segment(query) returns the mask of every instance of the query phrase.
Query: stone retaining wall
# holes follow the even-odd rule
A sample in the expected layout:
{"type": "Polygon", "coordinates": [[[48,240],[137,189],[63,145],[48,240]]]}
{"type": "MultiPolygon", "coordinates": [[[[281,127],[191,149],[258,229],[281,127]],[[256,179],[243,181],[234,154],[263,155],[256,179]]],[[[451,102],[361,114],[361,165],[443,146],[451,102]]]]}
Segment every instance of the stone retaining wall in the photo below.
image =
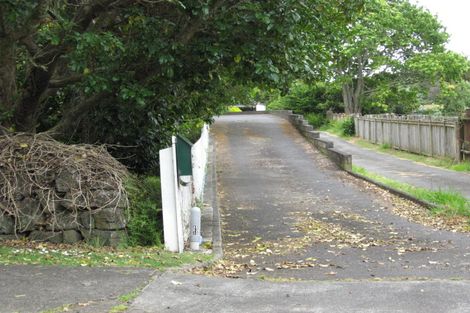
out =
{"type": "MultiPolygon", "coordinates": [[[[312,144],[329,158],[342,169],[348,171],[352,171],[352,156],[338,150],[334,148],[333,142],[326,140],[320,138],[320,134],[314,131],[312,126],[308,124],[308,120],[307,122],[302,115],[296,114],[289,114],[288,118],[292,125],[298,129],[302,135],[306,137],[312,144]]],[[[281,114],[285,114],[284,112],[281,114]]]]}
{"type": "Polygon", "coordinates": [[[30,154],[28,151],[35,141],[25,136],[23,145],[9,147],[13,156],[8,164],[0,162],[0,171],[2,175],[0,182],[0,240],[27,238],[37,241],[46,241],[71,244],[84,240],[99,245],[108,245],[115,246],[126,240],[126,235],[128,199],[122,183],[126,169],[105,152],[89,148],[78,150],[81,154],[64,155],[61,160],[67,159],[68,165],[59,165],[59,159],[51,159],[47,164],[45,160],[52,152],[45,152],[38,156],[30,154]]]}
{"type": "Polygon", "coordinates": [[[126,238],[126,226],[127,222],[126,213],[127,199],[117,200],[121,195],[111,190],[94,190],[89,192],[89,201],[79,201],[72,199],[65,189],[61,188],[60,180],[56,180],[55,188],[65,191],[63,198],[52,200],[47,203],[35,192],[23,194],[18,194],[15,202],[7,205],[15,205],[18,216],[6,215],[6,209],[7,204],[0,202],[0,239],[11,239],[27,237],[31,240],[73,244],[82,240],[102,245],[117,245],[126,238]],[[5,210],[1,210],[3,206],[5,210]]]}

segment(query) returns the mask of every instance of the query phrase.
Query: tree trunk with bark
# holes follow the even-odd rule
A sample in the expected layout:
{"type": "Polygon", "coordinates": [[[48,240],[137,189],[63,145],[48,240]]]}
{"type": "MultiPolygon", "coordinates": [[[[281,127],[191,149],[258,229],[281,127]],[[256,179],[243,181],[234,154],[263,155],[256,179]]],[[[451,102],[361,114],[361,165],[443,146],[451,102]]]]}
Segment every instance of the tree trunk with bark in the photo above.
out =
{"type": "Polygon", "coordinates": [[[363,81],[357,81],[357,80],[350,83],[345,83],[342,87],[342,91],[343,101],[345,109],[345,113],[350,114],[360,114],[362,111],[361,99],[364,85],[363,81]]]}
{"type": "Polygon", "coordinates": [[[357,77],[352,79],[349,83],[344,83],[342,87],[342,91],[343,101],[345,109],[345,113],[350,114],[358,114],[362,113],[362,109],[361,100],[363,94],[365,82],[364,81],[364,63],[366,59],[366,55],[360,58],[358,64],[357,73],[357,77]]]}
{"type": "MultiPolygon", "coordinates": [[[[11,113],[15,105],[15,97],[17,93],[16,80],[16,47],[13,41],[8,38],[0,38],[0,111],[8,114],[11,113]]],[[[9,124],[4,126],[10,126],[9,124]]]]}
{"type": "Polygon", "coordinates": [[[39,67],[32,68],[32,70],[23,88],[24,94],[21,100],[15,108],[14,115],[14,121],[18,131],[29,132],[36,132],[37,122],[40,112],[41,100],[43,93],[47,90],[51,76],[49,72],[39,67]]]}

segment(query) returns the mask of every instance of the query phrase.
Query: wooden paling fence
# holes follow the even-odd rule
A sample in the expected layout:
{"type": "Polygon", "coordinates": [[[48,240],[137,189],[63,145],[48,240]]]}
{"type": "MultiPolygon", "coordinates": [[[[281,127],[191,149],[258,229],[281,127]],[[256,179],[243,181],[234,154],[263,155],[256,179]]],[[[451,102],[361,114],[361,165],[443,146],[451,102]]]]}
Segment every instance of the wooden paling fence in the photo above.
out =
{"type": "Polygon", "coordinates": [[[352,117],[359,116],[361,115],[359,114],[355,114],[339,113],[327,112],[327,118],[330,120],[341,121],[352,117]]]}
{"type": "Polygon", "coordinates": [[[460,133],[460,126],[458,117],[435,117],[419,115],[412,115],[400,116],[389,114],[376,115],[354,116],[356,136],[377,144],[386,144],[396,149],[402,150],[419,154],[430,156],[449,157],[458,160],[460,157],[460,149],[459,145],[460,133]]]}

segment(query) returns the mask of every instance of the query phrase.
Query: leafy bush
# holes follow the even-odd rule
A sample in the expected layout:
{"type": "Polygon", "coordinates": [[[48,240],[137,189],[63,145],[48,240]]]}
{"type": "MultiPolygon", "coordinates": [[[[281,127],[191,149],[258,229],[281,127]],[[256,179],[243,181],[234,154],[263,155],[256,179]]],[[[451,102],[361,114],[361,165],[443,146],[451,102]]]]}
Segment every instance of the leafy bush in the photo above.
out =
{"type": "Polygon", "coordinates": [[[336,135],[342,137],[347,137],[354,136],[355,133],[354,120],[353,118],[347,118],[349,119],[341,120],[331,120],[326,123],[321,127],[320,128],[321,131],[325,131],[336,135]]]}
{"type": "Polygon", "coordinates": [[[278,97],[268,103],[268,109],[272,110],[281,109],[288,109],[300,114],[313,113],[323,113],[330,109],[334,111],[339,111],[342,104],[341,92],[336,85],[322,83],[308,84],[302,81],[295,81],[290,87],[288,92],[286,95],[278,97]]]}
{"type": "Polygon", "coordinates": [[[307,119],[308,123],[316,129],[319,128],[327,123],[328,121],[324,115],[315,113],[310,113],[304,116],[307,119]]]}
{"type": "Polygon", "coordinates": [[[436,104],[423,104],[425,105],[420,105],[420,106],[417,110],[413,111],[414,114],[429,115],[435,115],[433,116],[440,115],[438,116],[442,115],[443,107],[442,105],[436,104]]]}
{"type": "Polygon", "coordinates": [[[284,110],[291,109],[289,105],[289,104],[284,97],[278,96],[278,97],[269,102],[267,106],[268,110],[284,110]]]}
{"type": "Polygon", "coordinates": [[[188,121],[179,127],[179,131],[178,134],[183,136],[187,138],[191,143],[195,143],[199,139],[201,135],[201,131],[203,127],[205,122],[203,120],[199,119],[193,119],[195,120],[188,121]]]}
{"type": "Polygon", "coordinates": [[[163,223],[161,205],[161,195],[160,178],[152,176],[138,176],[131,179],[127,182],[126,187],[128,194],[130,205],[128,213],[129,219],[127,227],[128,233],[128,244],[132,246],[161,246],[163,241],[163,223]]]}
{"type": "Polygon", "coordinates": [[[470,82],[464,81],[455,84],[445,83],[442,85],[440,94],[437,100],[441,104],[443,104],[443,113],[449,115],[460,115],[464,110],[470,106],[470,82]]]}
{"type": "Polygon", "coordinates": [[[354,136],[355,134],[355,127],[354,118],[350,117],[346,119],[342,121],[341,120],[340,126],[342,130],[343,135],[348,136],[354,136]]]}
{"type": "Polygon", "coordinates": [[[384,73],[373,79],[369,79],[366,84],[370,90],[361,99],[363,114],[380,114],[384,113],[409,114],[419,107],[419,88],[415,86],[394,84],[390,82],[399,79],[391,74],[384,73]]]}

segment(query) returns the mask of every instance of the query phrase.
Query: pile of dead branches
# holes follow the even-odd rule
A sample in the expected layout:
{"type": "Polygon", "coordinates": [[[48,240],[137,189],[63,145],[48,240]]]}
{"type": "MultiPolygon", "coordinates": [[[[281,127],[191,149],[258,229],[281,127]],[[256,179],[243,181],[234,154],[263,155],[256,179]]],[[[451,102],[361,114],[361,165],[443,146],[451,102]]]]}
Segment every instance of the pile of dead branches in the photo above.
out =
{"type": "Polygon", "coordinates": [[[103,146],[81,145],[67,145],[56,141],[45,135],[35,135],[19,133],[0,136],[0,216],[14,216],[17,226],[17,232],[27,231],[31,223],[36,223],[31,218],[27,219],[27,215],[48,216],[55,220],[56,213],[60,211],[74,211],[76,216],[80,210],[97,210],[107,207],[125,207],[127,203],[127,195],[123,184],[128,174],[127,169],[109,154],[103,146]]]}

